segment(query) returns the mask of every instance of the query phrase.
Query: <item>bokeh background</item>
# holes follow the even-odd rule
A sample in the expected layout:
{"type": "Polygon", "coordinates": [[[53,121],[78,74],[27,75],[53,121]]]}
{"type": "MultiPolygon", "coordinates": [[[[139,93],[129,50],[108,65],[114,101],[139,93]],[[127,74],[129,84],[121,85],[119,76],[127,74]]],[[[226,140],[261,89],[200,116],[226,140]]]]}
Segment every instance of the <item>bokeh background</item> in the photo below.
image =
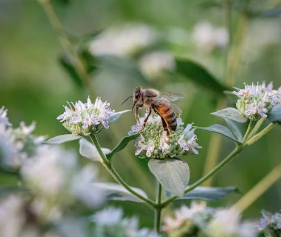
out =
{"type": "MultiPolygon", "coordinates": [[[[222,84],[225,80],[226,54],[230,38],[227,33],[223,1],[191,0],[141,0],[73,0],[57,1],[53,0],[53,5],[68,35],[78,50],[99,56],[110,53],[111,47],[116,51],[114,57],[104,58],[100,64],[94,62],[90,76],[94,95],[110,102],[112,107],[116,110],[130,109],[132,103],[128,102],[121,106],[121,102],[130,95],[136,86],[151,87],[164,91],[173,91],[185,94],[185,98],[176,103],[183,109],[182,119],[187,123],[193,122],[197,126],[208,126],[214,123],[224,123],[210,114],[217,109],[218,100],[224,96],[214,92],[211,86],[198,85],[198,79],[177,74],[177,69],[168,55],[185,57],[202,65],[222,84]],[[157,59],[150,61],[145,66],[145,55],[160,51],[166,53],[165,57],[160,54],[160,59],[167,57],[163,67],[167,66],[171,71],[164,73],[152,71],[159,66],[157,59]],[[135,39],[145,46],[128,53],[116,48],[130,45],[135,39]],[[124,29],[122,37],[115,33],[124,29]]],[[[16,126],[21,120],[29,124],[35,120],[37,125],[36,134],[54,136],[67,132],[56,118],[63,112],[63,106],[68,101],[86,100],[88,92],[79,81],[74,79],[62,64],[66,56],[55,31],[52,27],[41,5],[36,0],[0,0],[0,104],[7,108],[10,122],[16,126]]],[[[246,9],[248,15],[241,47],[241,55],[235,78],[234,86],[241,88],[244,83],[268,82],[273,81],[275,87],[279,87],[281,83],[281,24],[280,1],[248,1],[240,0],[240,4],[235,4],[231,10],[232,34],[231,38],[235,41],[242,12],[246,9]]],[[[214,186],[237,186],[242,194],[233,194],[219,202],[208,204],[212,206],[229,206],[234,203],[278,164],[281,162],[281,127],[275,129],[255,144],[247,149],[216,175],[214,181],[214,186]]],[[[135,157],[132,143],[127,149],[116,155],[113,162],[118,171],[130,185],[143,188],[149,195],[154,196],[155,182],[147,167],[147,160],[140,160],[135,157]]],[[[281,179],[244,212],[244,217],[258,219],[262,208],[272,212],[281,208],[281,179]]],[[[185,158],[191,168],[191,183],[202,176],[212,134],[197,129],[199,144],[203,147],[198,156],[190,156],[185,158]]],[[[128,112],[107,131],[99,135],[101,146],[112,148],[121,138],[127,134],[134,122],[133,116],[128,112]]],[[[152,226],[152,211],[139,204],[111,203],[115,205],[122,205],[128,215],[136,213],[141,217],[142,225],[152,226]]],[[[223,137],[218,157],[220,161],[235,145],[223,137]]],[[[102,181],[111,179],[100,165],[100,174],[102,181]]],[[[0,183],[5,184],[10,177],[0,173],[0,183]]],[[[229,106],[234,106],[235,101],[230,95],[226,100],[229,106]]],[[[64,146],[74,149],[79,147],[74,141],[64,146]]],[[[88,162],[85,158],[81,158],[81,162],[88,162]]]]}

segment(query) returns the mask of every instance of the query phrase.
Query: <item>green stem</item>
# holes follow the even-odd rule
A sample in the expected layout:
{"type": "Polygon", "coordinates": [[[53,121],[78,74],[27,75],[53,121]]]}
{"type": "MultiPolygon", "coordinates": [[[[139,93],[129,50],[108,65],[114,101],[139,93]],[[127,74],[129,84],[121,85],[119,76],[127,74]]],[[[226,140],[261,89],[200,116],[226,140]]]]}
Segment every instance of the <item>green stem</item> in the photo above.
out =
{"type": "Polygon", "coordinates": [[[111,165],[110,163],[103,152],[99,143],[95,135],[93,133],[90,137],[93,143],[96,147],[102,159],[101,163],[104,166],[114,179],[128,191],[135,196],[146,203],[149,206],[155,209],[156,206],[157,208],[157,204],[151,200],[147,198],[144,197],[138,193],[133,190],[119,175],[111,165]]]}
{"type": "Polygon", "coordinates": [[[162,210],[161,204],[162,190],[162,186],[159,181],[158,183],[158,187],[157,189],[156,200],[157,208],[155,208],[155,213],[154,226],[157,233],[160,233],[161,214],[162,210]]]}
{"type": "Polygon", "coordinates": [[[245,143],[244,147],[252,145],[252,144],[258,140],[273,128],[276,125],[273,123],[271,123],[260,132],[248,140],[246,144],[245,143]]]}
{"type": "Polygon", "coordinates": [[[281,178],[281,164],[280,164],[276,167],[268,174],[257,184],[249,191],[237,202],[232,206],[240,212],[240,213],[244,211],[246,209],[259,197],[269,188],[279,179],[281,178]]]}
{"type": "Polygon", "coordinates": [[[262,119],[258,120],[258,122],[257,122],[252,130],[253,131],[249,134],[249,138],[253,137],[257,132],[262,124],[265,120],[265,118],[260,118],[262,119]]]}
{"type": "MultiPolygon", "coordinates": [[[[223,167],[228,163],[238,154],[242,151],[242,146],[237,146],[229,155],[214,168],[208,173],[197,181],[188,187],[185,191],[185,193],[187,193],[191,191],[201,184],[207,180],[215,174],[223,167]]],[[[177,198],[177,196],[173,196],[163,202],[162,202],[161,206],[164,207],[170,203],[172,201],[177,198]]]]}
{"type": "Polygon", "coordinates": [[[42,5],[57,35],[66,54],[70,57],[79,76],[86,89],[88,90],[90,95],[92,96],[94,95],[89,78],[84,65],[81,60],[75,48],[72,44],[67,35],[62,24],[53,7],[50,0],[39,0],[39,1],[42,5]]]}
{"type": "MultiPolygon", "coordinates": [[[[201,184],[207,180],[215,174],[223,167],[228,163],[238,154],[244,149],[258,140],[268,132],[276,125],[272,123],[271,123],[264,129],[259,133],[255,135],[255,136],[248,140],[248,142],[242,145],[238,146],[222,161],[214,168],[208,173],[197,181],[188,187],[185,191],[185,193],[187,193],[191,191],[201,184]]],[[[177,196],[173,196],[170,198],[165,200],[161,205],[163,207],[167,206],[170,202],[177,198],[177,196]]],[[[250,128],[250,123],[249,126],[250,128]]]]}
{"type": "Polygon", "coordinates": [[[247,130],[243,138],[242,143],[244,144],[247,140],[253,129],[256,123],[257,122],[255,122],[251,120],[250,121],[250,122],[248,126],[247,130]]]}
{"type": "Polygon", "coordinates": [[[236,39],[234,48],[233,48],[231,57],[229,61],[228,69],[227,84],[232,86],[237,76],[238,69],[242,55],[243,49],[243,44],[246,33],[248,23],[249,19],[248,15],[246,13],[242,13],[240,17],[236,33],[237,37],[236,39]]]}

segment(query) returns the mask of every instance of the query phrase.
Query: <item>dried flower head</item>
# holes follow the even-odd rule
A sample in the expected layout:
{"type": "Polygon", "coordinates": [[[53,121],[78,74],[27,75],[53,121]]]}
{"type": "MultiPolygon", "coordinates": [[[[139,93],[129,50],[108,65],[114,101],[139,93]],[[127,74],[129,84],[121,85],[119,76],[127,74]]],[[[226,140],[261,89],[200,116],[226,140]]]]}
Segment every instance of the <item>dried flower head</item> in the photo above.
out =
{"type": "Polygon", "coordinates": [[[96,133],[100,131],[100,130],[104,128],[108,129],[109,125],[109,120],[110,116],[114,111],[109,108],[109,102],[103,102],[100,97],[97,97],[95,103],[92,103],[88,96],[87,103],[83,103],[79,101],[75,103],[69,103],[69,107],[64,106],[65,112],[56,118],[62,122],[63,122],[63,126],[73,134],[84,135],[88,135],[92,133],[96,133]]]}
{"type": "Polygon", "coordinates": [[[256,121],[263,117],[266,118],[271,109],[276,106],[281,104],[281,86],[278,90],[274,90],[271,82],[266,87],[266,83],[262,83],[261,85],[257,84],[257,85],[251,84],[253,85],[246,85],[245,83],[245,88],[232,92],[239,97],[239,98],[236,104],[237,108],[240,112],[243,115],[251,120],[256,121]]]}
{"type": "Polygon", "coordinates": [[[202,147],[197,144],[197,137],[194,132],[195,132],[195,128],[192,128],[192,124],[188,124],[184,129],[182,120],[179,118],[177,118],[177,127],[176,131],[171,131],[168,138],[167,134],[165,130],[164,132],[161,120],[159,116],[150,116],[147,122],[145,129],[141,131],[143,123],[145,117],[140,118],[140,122],[136,125],[132,126],[131,130],[129,133],[130,135],[136,133],[142,131],[139,137],[135,140],[134,146],[136,147],[135,155],[140,157],[161,158],[165,158],[167,157],[172,158],[177,157],[188,154],[198,154],[197,149],[202,147]]]}

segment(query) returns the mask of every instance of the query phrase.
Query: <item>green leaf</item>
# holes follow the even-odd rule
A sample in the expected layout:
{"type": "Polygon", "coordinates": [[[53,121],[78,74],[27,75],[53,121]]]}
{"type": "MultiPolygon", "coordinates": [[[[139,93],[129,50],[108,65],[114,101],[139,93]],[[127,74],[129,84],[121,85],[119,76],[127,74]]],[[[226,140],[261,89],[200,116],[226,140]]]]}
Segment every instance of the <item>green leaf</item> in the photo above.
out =
{"type": "Polygon", "coordinates": [[[212,113],[211,114],[216,116],[233,120],[240,123],[245,123],[247,120],[248,119],[241,114],[240,113],[237,109],[229,107],[229,108],[224,109],[216,112],[212,113]]]}
{"type": "Polygon", "coordinates": [[[80,87],[82,87],[82,79],[81,81],[80,77],[71,61],[66,55],[62,55],[59,59],[59,62],[60,64],[67,73],[73,80],[76,85],[80,87]]]}
{"type": "MultiPolygon", "coordinates": [[[[93,183],[92,185],[94,189],[97,189],[102,191],[105,195],[107,200],[127,201],[136,202],[142,203],[143,201],[132,194],[126,189],[122,186],[118,184],[114,183],[93,183]]],[[[131,187],[132,189],[140,195],[146,198],[147,198],[147,194],[142,190],[138,188],[131,187]]]]}
{"type": "MultiPolygon", "coordinates": [[[[80,147],[79,148],[79,152],[81,155],[94,161],[101,161],[102,159],[98,152],[98,151],[95,146],[95,145],[88,141],[87,139],[83,138],[79,140],[80,147]]],[[[102,148],[102,150],[105,155],[111,152],[110,151],[110,150],[106,148],[102,148]]]]}
{"type": "Polygon", "coordinates": [[[175,159],[151,159],[148,164],[150,170],[161,184],[162,184],[165,189],[178,196],[183,196],[184,192],[185,189],[188,184],[190,176],[190,172],[188,164],[182,160],[174,158],[175,159]]]}
{"type": "Polygon", "coordinates": [[[141,134],[138,133],[128,136],[123,137],[121,141],[117,144],[117,147],[116,145],[108,155],[107,153],[107,158],[110,159],[111,159],[112,156],[116,153],[122,150],[127,146],[129,142],[137,138],[137,137],[141,134]]]}
{"type": "Polygon", "coordinates": [[[125,110],[121,111],[112,113],[110,117],[109,118],[108,124],[110,125],[111,124],[114,122],[124,113],[131,111],[132,110],[125,110]]]}
{"type": "Polygon", "coordinates": [[[193,81],[194,83],[198,84],[213,93],[214,92],[222,96],[225,96],[224,91],[229,89],[222,84],[209,72],[201,65],[193,61],[187,59],[181,58],[175,58],[176,64],[176,71],[186,77],[193,81]]]}
{"type": "Polygon", "coordinates": [[[218,124],[213,124],[215,125],[212,125],[208,127],[197,127],[200,129],[209,131],[217,133],[227,137],[233,140],[238,143],[241,143],[233,134],[228,128],[222,125],[218,124]]]}
{"type": "Polygon", "coordinates": [[[242,141],[243,140],[243,136],[241,131],[237,124],[237,123],[232,120],[225,118],[225,120],[228,125],[233,133],[239,141],[242,141]]]}
{"type": "Polygon", "coordinates": [[[65,135],[60,135],[52,138],[42,144],[56,145],[64,143],[70,141],[78,140],[78,139],[82,138],[82,136],[73,134],[63,134],[65,135]]]}
{"type": "Polygon", "coordinates": [[[197,187],[193,190],[183,195],[185,196],[182,197],[177,199],[190,199],[210,201],[217,201],[222,199],[228,195],[234,192],[238,192],[238,188],[236,187],[225,187],[221,188],[213,187],[206,187],[201,186],[197,187]]]}
{"type": "Polygon", "coordinates": [[[281,105],[277,106],[276,106],[268,113],[268,117],[267,118],[272,122],[281,121],[281,105]]]}

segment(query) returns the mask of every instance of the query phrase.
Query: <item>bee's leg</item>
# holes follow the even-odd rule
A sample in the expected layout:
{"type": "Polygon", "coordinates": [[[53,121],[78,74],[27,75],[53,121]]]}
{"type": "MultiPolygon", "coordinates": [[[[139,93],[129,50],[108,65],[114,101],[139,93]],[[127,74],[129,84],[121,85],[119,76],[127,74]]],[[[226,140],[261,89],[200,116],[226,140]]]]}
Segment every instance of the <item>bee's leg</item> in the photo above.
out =
{"type": "Polygon", "coordinates": [[[139,112],[138,112],[140,105],[136,105],[135,114],[135,118],[137,122],[141,122],[139,120],[139,112]]]}
{"type": "Polygon", "coordinates": [[[142,131],[145,127],[147,122],[147,121],[151,114],[152,110],[152,109],[150,106],[147,117],[144,119],[142,131]]]}

